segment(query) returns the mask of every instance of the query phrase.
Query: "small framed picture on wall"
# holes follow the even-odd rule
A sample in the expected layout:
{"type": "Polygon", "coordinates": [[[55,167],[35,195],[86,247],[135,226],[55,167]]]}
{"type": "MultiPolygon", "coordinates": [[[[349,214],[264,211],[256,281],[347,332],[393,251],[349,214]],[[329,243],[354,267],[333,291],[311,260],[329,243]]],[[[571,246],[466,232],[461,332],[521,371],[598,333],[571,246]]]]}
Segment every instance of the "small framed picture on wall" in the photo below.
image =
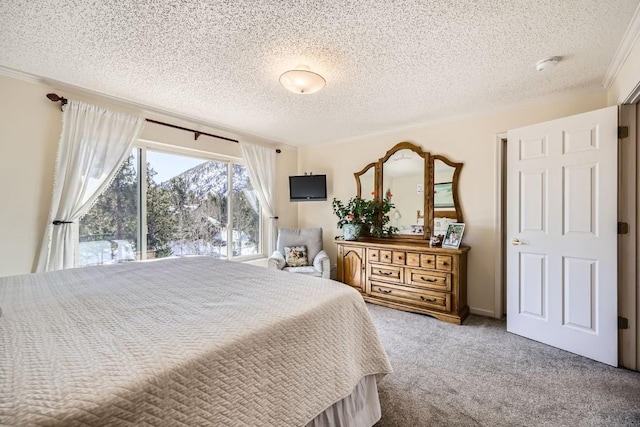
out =
{"type": "Polygon", "coordinates": [[[449,248],[458,249],[460,246],[465,227],[465,223],[450,223],[447,228],[447,229],[442,245],[443,248],[449,248]]]}

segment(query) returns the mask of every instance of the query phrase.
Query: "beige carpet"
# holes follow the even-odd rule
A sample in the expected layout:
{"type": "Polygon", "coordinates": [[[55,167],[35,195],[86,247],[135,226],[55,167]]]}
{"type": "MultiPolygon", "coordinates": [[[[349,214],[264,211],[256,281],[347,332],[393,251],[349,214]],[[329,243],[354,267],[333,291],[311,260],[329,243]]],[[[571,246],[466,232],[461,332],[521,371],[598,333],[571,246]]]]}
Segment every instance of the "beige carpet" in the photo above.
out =
{"type": "Polygon", "coordinates": [[[450,325],[427,316],[399,311],[368,304],[370,311],[395,371],[383,379],[379,386],[383,417],[376,427],[462,426],[640,426],[640,373],[612,367],[506,332],[506,323],[493,319],[471,315],[462,326],[450,325]]]}

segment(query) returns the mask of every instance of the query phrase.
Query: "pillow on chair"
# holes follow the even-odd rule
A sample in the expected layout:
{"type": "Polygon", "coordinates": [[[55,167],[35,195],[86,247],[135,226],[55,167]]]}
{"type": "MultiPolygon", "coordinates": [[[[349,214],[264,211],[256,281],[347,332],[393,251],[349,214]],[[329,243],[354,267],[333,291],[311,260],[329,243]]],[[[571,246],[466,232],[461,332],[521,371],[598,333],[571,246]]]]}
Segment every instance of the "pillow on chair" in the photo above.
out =
{"type": "Polygon", "coordinates": [[[286,264],[291,267],[297,267],[308,266],[309,264],[307,256],[307,246],[298,246],[288,247],[284,247],[286,264]]]}
{"type": "Polygon", "coordinates": [[[322,228],[306,228],[302,229],[280,228],[278,234],[276,249],[279,252],[285,256],[284,247],[291,247],[305,245],[307,248],[307,258],[311,261],[313,261],[317,254],[321,251],[323,247],[322,228]]]}

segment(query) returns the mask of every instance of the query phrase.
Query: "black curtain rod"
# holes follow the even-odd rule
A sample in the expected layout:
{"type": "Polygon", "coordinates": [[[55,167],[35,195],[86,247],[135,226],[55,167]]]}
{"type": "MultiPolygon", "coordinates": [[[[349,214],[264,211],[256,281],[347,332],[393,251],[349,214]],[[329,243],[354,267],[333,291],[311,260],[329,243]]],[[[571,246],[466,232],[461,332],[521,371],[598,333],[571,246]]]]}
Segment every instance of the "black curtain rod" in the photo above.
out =
{"type": "Polygon", "coordinates": [[[194,134],[194,139],[197,141],[200,136],[203,135],[209,136],[215,138],[226,140],[232,142],[239,143],[238,140],[225,137],[217,135],[199,131],[192,129],[163,122],[151,119],[146,118],[145,120],[148,122],[153,123],[172,128],[195,133],[194,134]]]}
{"type": "MultiPolygon", "coordinates": [[[[172,128],[195,133],[194,134],[194,139],[197,141],[200,136],[203,135],[232,142],[239,143],[238,140],[209,133],[203,132],[188,128],[167,123],[151,119],[146,118],[145,121],[165,126],[172,128]]],[[[67,99],[58,95],[54,93],[50,93],[45,96],[53,102],[61,102],[61,110],[63,110],[64,106],[68,103],[67,99]]],[[[281,149],[276,149],[276,153],[281,153],[281,149]]]]}

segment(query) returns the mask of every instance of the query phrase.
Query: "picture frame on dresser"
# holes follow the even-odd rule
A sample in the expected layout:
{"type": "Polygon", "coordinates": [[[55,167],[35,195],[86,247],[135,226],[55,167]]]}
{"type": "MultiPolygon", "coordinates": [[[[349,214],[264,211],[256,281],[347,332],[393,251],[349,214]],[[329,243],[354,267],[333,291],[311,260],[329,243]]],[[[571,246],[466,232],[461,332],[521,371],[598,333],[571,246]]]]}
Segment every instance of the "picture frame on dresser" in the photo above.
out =
{"type": "Polygon", "coordinates": [[[465,223],[450,223],[447,228],[446,234],[442,243],[442,247],[445,248],[458,249],[460,246],[465,227],[465,223]]]}

